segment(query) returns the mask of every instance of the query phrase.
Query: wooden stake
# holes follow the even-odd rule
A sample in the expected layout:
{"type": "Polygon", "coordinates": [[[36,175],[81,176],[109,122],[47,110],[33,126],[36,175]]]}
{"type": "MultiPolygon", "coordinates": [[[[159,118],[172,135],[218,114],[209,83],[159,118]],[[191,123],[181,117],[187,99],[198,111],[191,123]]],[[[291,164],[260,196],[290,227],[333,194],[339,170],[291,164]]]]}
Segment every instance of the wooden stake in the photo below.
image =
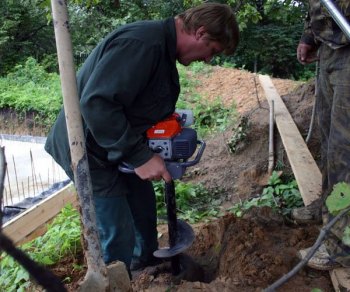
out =
{"type": "Polygon", "coordinates": [[[88,162],[84,135],[77,87],[76,76],[73,59],[73,52],[71,39],[69,30],[68,11],[65,1],[57,0],[51,0],[54,28],[62,90],[63,100],[71,157],[71,162],[81,210],[81,217],[84,241],[85,256],[88,268],[86,275],[80,286],[80,291],[108,291],[109,287],[113,287],[113,281],[118,277],[115,273],[112,278],[107,272],[107,268],[103,260],[101,248],[97,231],[95,210],[92,198],[92,187],[88,162]]]}
{"type": "Polygon", "coordinates": [[[306,207],[307,206],[319,198],[321,193],[321,173],[306,144],[293,120],[293,119],[283,101],[274,86],[269,76],[263,75],[259,75],[260,82],[265,92],[265,96],[269,103],[274,102],[275,121],[285,149],[299,188],[303,200],[306,207]]]}

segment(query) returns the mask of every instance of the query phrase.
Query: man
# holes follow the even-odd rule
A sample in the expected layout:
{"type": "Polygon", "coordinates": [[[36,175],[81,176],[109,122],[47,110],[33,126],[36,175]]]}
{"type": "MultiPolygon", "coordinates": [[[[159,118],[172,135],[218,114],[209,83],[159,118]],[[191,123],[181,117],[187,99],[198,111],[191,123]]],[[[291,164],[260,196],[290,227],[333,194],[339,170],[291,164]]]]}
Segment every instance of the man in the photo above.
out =
{"type": "MultiPolygon", "coordinates": [[[[174,112],[180,89],[176,60],[185,66],[196,60],[208,62],[218,53],[232,54],[237,46],[239,33],[234,14],[229,6],[216,3],[205,3],[176,16],[162,21],[142,21],[126,25],[112,32],[94,49],[78,73],[77,80],[89,165],[93,188],[93,198],[96,211],[98,229],[104,260],[107,264],[116,260],[123,261],[130,270],[136,270],[157,263],[152,253],[158,248],[156,222],[156,210],[155,195],[151,181],[163,179],[168,183],[172,179],[162,158],[151,151],[145,143],[145,131],[174,112]],[[136,174],[124,174],[118,171],[118,165],[123,161],[133,166],[136,174]]],[[[63,168],[73,181],[73,175],[64,114],[63,109],[48,136],[45,148],[63,168]]]]}
{"type": "MultiPolygon", "coordinates": [[[[350,130],[349,126],[350,118],[350,42],[329,14],[325,7],[317,0],[310,0],[309,12],[305,26],[305,30],[297,49],[297,57],[300,63],[305,64],[319,60],[319,76],[317,81],[316,108],[321,134],[321,161],[322,183],[322,199],[307,207],[298,209],[293,212],[294,220],[308,220],[316,222],[321,221],[321,208],[323,212],[323,223],[326,224],[331,218],[327,211],[324,201],[331,192],[335,183],[344,182],[350,183],[350,130]]],[[[308,263],[310,267],[322,270],[329,270],[341,265],[350,268],[350,247],[343,244],[342,239],[344,230],[350,223],[350,216],[346,216],[333,227],[324,244],[318,250],[308,263]]],[[[339,0],[334,2],[344,16],[350,19],[350,2],[346,0],[339,0]]],[[[305,257],[309,249],[299,251],[300,258],[305,257]]]]}

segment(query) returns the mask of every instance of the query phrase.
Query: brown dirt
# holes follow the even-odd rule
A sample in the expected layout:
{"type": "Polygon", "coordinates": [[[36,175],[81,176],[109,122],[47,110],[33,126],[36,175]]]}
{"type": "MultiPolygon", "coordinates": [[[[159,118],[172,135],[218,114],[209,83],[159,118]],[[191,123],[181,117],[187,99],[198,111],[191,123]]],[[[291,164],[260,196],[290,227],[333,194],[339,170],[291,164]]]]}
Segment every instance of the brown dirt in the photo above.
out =
{"type": "MultiPolygon", "coordinates": [[[[220,219],[216,219],[209,223],[194,226],[196,239],[192,247],[185,253],[204,269],[204,277],[200,277],[202,281],[197,281],[198,277],[189,274],[190,281],[182,280],[179,284],[171,276],[171,270],[168,263],[167,268],[147,269],[140,275],[134,279],[132,285],[134,291],[166,291],[171,286],[173,291],[191,291],[195,290],[206,291],[261,291],[261,289],[266,288],[293,268],[299,262],[295,255],[298,249],[307,247],[313,244],[315,238],[319,232],[317,227],[290,227],[285,225],[282,220],[271,213],[270,209],[265,208],[253,210],[240,220],[229,214],[220,219]],[[172,286],[174,282],[178,284],[172,286]]],[[[314,288],[319,288],[323,291],[333,291],[328,272],[321,272],[305,268],[281,287],[278,291],[310,291],[314,288]]],[[[166,237],[161,240],[161,244],[167,242],[166,237]]]]}
{"type": "MultiPolygon", "coordinates": [[[[193,226],[196,236],[194,244],[186,252],[204,270],[200,281],[179,280],[172,277],[169,268],[169,264],[164,264],[158,267],[144,270],[132,280],[133,291],[261,291],[293,268],[298,261],[296,254],[297,250],[311,246],[317,237],[319,226],[298,226],[287,224],[279,217],[266,208],[252,210],[242,218],[238,219],[229,214],[206,223],[197,224],[193,226]]],[[[206,139],[207,147],[199,164],[188,170],[188,174],[184,180],[198,182],[210,187],[219,187],[225,190],[226,196],[223,200],[223,209],[242,199],[251,197],[259,193],[266,183],[268,159],[269,109],[257,76],[243,70],[214,67],[212,71],[204,75],[198,74],[199,84],[197,90],[204,98],[213,99],[220,97],[228,107],[235,104],[240,115],[248,118],[250,125],[246,141],[241,145],[239,153],[231,154],[228,149],[227,143],[234,131],[230,129],[206,139]]],[[[272,79],[276,89],[283,98],[301,133],[305,136],[309,126],[314,96],[313,82],[305,83],[288,80],[272,79]]],[[[314,288],[320,288],[324,292],[333,290],[328,272],[320,272],[304,267],[300,272],[279,289],[279,291],[310,291],[314,288]]],[[[69,265],[62,264],[52,269],[63,277],[62,270],[66,269],[73,281],[69,286],[70,291],[75,291],[78,278],[85,274],[81,271],[72,272],[71,261],[69,265]]],[[[283,146],[277,136],[276,141],[276,159],[284,164],[288,170],[288,159],[284,153],[283,146]]],[[[310,142],[310,149],[315,158],[318,159],[318,149],[317,128],[310,142]]],[[[161,247],[167,244],[167,227],[159,225],[161,247]]]]}
{"type": "MultiPolygon", "coordinates": [[[[211,100],[220,97],[227,106],[235,106],[241,117],[247,117],[250,123],[250,127],[245,141],[239,145],[239,151],[232,155],[227,144],[234,132],[233,127],[206,140],[207,147],[199,164],[192,168],[188,168],[186,180],[203,183],[208,187],[216,187],[224,188],[227,192],[228,205],[260,193],[267,181],[269,126],[269,107],[257,75],[241,70],[215,67],[210,74],[197,76],[200,82],[197,90],[202,96],[211,100]]],[[[310,121],[314,97],[314,87],[313,82],[305,83],[280,79],[272,79],[273,84],[284,101],[301,133],[306,137],[310,121]]],[[[275,133],[275,161],[282,163],[288,172],[289,163],[279,136],[275,133]]],[[[309,146],[316,160],[318,154],[317,127],[315,127],[309,146]]]]}

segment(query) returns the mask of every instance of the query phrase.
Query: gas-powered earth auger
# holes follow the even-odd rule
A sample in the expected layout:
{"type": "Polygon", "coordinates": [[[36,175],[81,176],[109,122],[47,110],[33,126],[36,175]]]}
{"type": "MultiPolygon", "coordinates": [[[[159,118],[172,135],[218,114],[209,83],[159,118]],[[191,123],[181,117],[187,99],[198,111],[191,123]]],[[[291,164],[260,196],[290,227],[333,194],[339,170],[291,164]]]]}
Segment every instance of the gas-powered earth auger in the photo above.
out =
{"type": "MultiPolygon", "coordinates": [[[[169,240],[169,247],[159,249],[154,252],[154,256],[160,258],[170,258],[173,275],[178,275],[182,272],[179,254],[191,246],[194,240],[194,233],[192,227],[184,221],[177,219],[176,210],[175,189],[174,180],[182,178],[187,168],[196,164],[200,161],[205,148],[205,142],[197,140],[197,133],[194,129],[187,127],[193,123],[193,116],[191,111],[187,110],[177,110],[174,114],[147,130],[147,135],[148,145],[152,150],[163,158],[166,166],[173,179],[170,183],[165,183],[165,200],[167,209],[167,213],[169,240]],[[197,150],[196,157],[192,160],[188,161],[194,154],[197,150]]],[[[126,164],[119,165],[119,170],[125,173],[134,173],[134,169],[126,164]]]]}

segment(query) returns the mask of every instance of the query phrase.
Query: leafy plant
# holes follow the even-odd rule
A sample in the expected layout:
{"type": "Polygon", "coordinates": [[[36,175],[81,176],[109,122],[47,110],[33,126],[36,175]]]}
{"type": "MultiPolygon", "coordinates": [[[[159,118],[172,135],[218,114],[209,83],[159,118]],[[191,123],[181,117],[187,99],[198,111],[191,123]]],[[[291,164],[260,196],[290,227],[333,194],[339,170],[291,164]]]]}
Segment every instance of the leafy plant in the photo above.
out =
{"type": "MultiPolygon", "coordinates": [[[[52,223],[48,225],[48,230],[44,235],[33,240],[21,246],[21,249],[25,252],[35,261],[43,265],[48,266],[53,265],[66,256],[75,256],[81,249],[80,238],[81,232],[79,214],[71,205],[67,205],[56,217],[52,223]]],[[[29,279],[29,275],[27,271],[9,256],[2,253],[0,256],[0,285],[1,291],[26,291],[30,284],[29,279]]]]}
{"type": "MultiPolygon", "coordinates": [[[[350,206],[350,184],[344,182],[340,182],[335,185],[331,194],[327,197],[326,201],[326,205],[329,211],[332,215],[336,215],[343,210],[344,210],[350,206]]],[[[350,246],[350,227],[346,226],[343,233],[342,242],[346,245],[350,246]]],[[[349,216],[349,214],[346,215],[349,216]]]]}
{"type": "Polygon", "coordinates": [[[244,144],[247,140],[247,134],[249,130],[250,126],[249,120],[248,117],[244,116],[245,117],[242,117],[237,127],[233,130],[233,134],[229,140],[227,141],[227,145],[231,153],[236,153],[240,150],[239,145],[244,144]]]}
{"type": "MultiPolygon", "coordinates": [[[[186,183],[179,181],[175,182],[176,201],[178,213],[178,217],[191,223],[194,223],[210,217],[217,217],[220,213],[220,206],[221,202],[220,197],[222,198],[223,190],[218,188],[206,189],[203,185],[199,184],[186,183]]],[[[157,212],[159,217],[165,217],[166,213],[166,205],[164,195],[164,184],[160,182],[155,182],[154,187],[156,192],[157,212]]]]}
{"type": "Polygon", "coordinates": [[[192,73],[201,71],[201,73],[210,74],[212,68],[210,65],[198,62],[196,62],[188,68],[186,68],[179,64],[178,66],[181,88],[181,92],[177,106],[179,109],[190,109],[194,112],[195,122],[194,127],[197,131],[198,135],[202,137],[217,131],[224,131],[229,125],[233,124],[236,119],[237,112],[235,106],[227,107],[223,103],[219,96],[214,100],[211,101],[195,93],[195,88],[199,85],[192,73]]]}
{"type": "Polygon", "coordinates": [[[0,78],[0,108],[8,108],[15,109],[18,114],[26,112],[34,112],[38,115],[37,121],[44,126],[50,126],[56,117],[61,107],[62,103],[61,91],[59,77],[56,73],[47,73],[42,66],[38,64],[36,60],[32,58],[28,58],[24,64],[20,64],[15,67],[14,70],[5,77],[0,78]]]}
{"type": "Polygon", "coordinates": [[[283,216],[288,216],[293,208],[299,207],[303,205],[302,199],[295,180],[287,182],[283,182],[278,172],[274,171],[270,177],[268,182],[268,186],[264,188],[262,194],[258,197],[247,200],[236,204],[232,206],[229,210],[238,217],[242,216],[245,212],[253,207],[261,207],[265,206],[270,207],[277,212],[280,212],[283,216]]]}
{"type": "Polygon", "coordinates": [[[341,211],[350,206],[350,185],[344,182],[340,182],[334,186],[332,193],[327,197],[326,201],[326,205],[328,209],[331,214],[336,215],[341,211]]]}
{"type": "Polygon", "coordinates": [[[205,74],[203,75],[211,73],[213,70],[212,66],[209,65],[203,62],[198,62],[198,61],[196,62],[192,62],[188,68],[189,71],[195,74],[198,73],[205,74]]]}

